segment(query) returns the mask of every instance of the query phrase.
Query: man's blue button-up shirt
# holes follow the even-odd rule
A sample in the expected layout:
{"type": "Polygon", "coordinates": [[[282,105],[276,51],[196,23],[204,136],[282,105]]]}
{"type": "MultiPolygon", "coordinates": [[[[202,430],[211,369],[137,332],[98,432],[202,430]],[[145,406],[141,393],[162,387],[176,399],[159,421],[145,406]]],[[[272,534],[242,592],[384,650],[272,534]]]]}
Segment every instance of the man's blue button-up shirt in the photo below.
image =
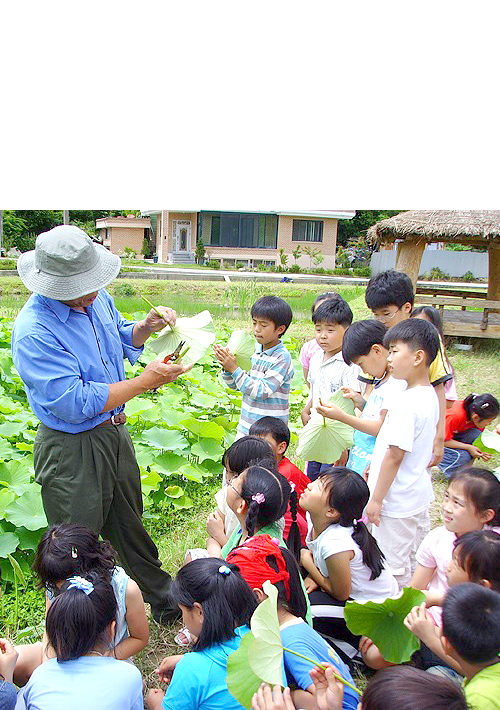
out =
{"type": "Polygon", "coordinates": [[[23,381],[31,408],[40,421],[50,428],[71,433],[77,433],[91,429],[124,408],[119,407],[111,412],[101,413],[110,393],[108,385],[125,379],[124,356],[134,365],[143,349],[132,346],[132,335],[135,322],[125,321],[115,307],[111,296],[103,289],[85,313],[77,311],[59,301],[33,294],[19,313],[14,325],[11,344],[14,364],[23,381]]]}

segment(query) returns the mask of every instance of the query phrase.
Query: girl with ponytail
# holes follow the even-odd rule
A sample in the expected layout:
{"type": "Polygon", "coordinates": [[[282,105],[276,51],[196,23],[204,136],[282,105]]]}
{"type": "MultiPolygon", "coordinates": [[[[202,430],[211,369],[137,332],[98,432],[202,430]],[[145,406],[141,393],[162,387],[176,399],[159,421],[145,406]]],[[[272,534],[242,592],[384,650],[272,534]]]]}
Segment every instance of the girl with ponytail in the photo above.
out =
{"type": "Polygon", "coordinates": [[[283,516],[288,506],[291,490],[289,483],[282,475],[258,464],[250,466],[237,477],[228,482],[227,497],[227,504],[237,516],[239,524],[223,548],[221,554],[224,560],[232,549],[254,535],[267,534],[279,540],[280,544],[284,544],[281,527],[278,522],[283,516]]]}
{"type": "Polygon", "coordinates": [[[368,485],[360,475],[350,469],[338,466],[329,468],[307,487],[299,502],[300,506],[309,513],[312,524],[306,539],[308,549],[301,552],[301,563],[310,576],[304,581],[310,597],[314,628],[337,639],[344,639],[357,647],[359,639],[351,634],[345,625],[342,608],[349,598],[358,601],[383,600],[396,594],[398,590],[397,582],[385,564],[384,555],[366,526],[363,511],[369,499],[368,485]]]}
{"type": "Polygon", "coordinates": [[[492,456],[482,451],[473,443],[485,428],[491,424],[499,414],[500,408],[498,400],[492,394],[470,394],[463,400],[458,400],[453,403],[452,407],[446,410],[444,454],[439,466],[442,472],[448,477],[454,472],[469,464],[472,459],[481,459],[487,462],[492,456]]]}
{"type": "Polygon", "coordinates": [[[111,584],[96,573],[89,573],[84,576],[73,576],[66,580],[57,593],[47,612],[46,629],[49,644],[56,657],[50,659],[35,669],[28,683],[19,693],[16,708],[30,710],[83,710],[88,707],[97,710],[138,710],[143,708],[142,679],[139,670],[133,665],[106,655],[115,636],[116,626],[117,603],[111,584]]]}
{"type": "Polygon", "coordinates": [[[251,589],[233,565],[216,558],[201,558],[192,561],[180,569],[172,586],[171,595],[182,611],[183,622],[196,640],[191,652],[182,655],[165,657],[156,671],[161,681],[171,681],[166,694],[160,689],[150,690],[145,705],[151,710],[198,710],[202,708],[223,708],[227,710],[236,710],[242,707],[229,693],[226,681],[228,656],[239,647],[242,637],[250,631],[249,626],[250,619],[257,605],[256,599],[251,589]]]}

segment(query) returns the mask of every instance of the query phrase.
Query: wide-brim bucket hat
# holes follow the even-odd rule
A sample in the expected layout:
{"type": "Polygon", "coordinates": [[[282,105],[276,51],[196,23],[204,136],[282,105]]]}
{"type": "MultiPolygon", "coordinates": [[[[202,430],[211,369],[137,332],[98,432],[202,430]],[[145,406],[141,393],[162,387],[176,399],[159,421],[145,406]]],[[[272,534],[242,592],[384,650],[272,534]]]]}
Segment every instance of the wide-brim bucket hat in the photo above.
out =
{"type": "Polygon", "coordinates": [[[107,285],[117,277],[121,267],[121,258],[113,254],[104,247],[96,243],[80,228],[70,225],[60,225],[36,237],[35,250],[23,253],[18,259],[17,268],[20,278],[29,290],[55,300],[70,301],[99,290],[107,285]]]}

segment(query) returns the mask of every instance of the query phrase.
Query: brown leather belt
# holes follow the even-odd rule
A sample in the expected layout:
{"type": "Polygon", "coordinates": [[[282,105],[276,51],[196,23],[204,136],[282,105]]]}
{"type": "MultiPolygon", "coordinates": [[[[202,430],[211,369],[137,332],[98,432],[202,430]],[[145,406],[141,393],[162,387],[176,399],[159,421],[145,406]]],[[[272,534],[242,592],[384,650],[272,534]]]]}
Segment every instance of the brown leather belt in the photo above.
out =
{"type": "Polygon", "coordinates": [[[118,425],[125,424],[127,419],[126,415],[123,411],[119,413],[114,415],[97,425],[97,427],[101,427],[111,425],[118,425]]]}

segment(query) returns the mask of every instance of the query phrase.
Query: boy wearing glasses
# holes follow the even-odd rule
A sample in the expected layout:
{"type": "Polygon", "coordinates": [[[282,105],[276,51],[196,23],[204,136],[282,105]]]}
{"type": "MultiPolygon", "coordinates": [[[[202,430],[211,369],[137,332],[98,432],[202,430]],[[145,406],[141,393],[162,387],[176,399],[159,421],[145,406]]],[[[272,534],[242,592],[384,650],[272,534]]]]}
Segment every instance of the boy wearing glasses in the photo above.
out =
{"type": "MultiPolygon", "coordinates": [[[[413,307],[414,299],[413,285],[410,279],[405,273],[392,270],[388,270],[374,276],[369,280],[365,294],[366,305],[372,312],[375,319],[381,322],[389,328],[409,318],[413,307]]],[[[439,421],[433,447],[433,456],[429,466],[435,466],[441,461],[444,451],[444,430],[446,407],[444,384],[453,377],[452,371],[444,354],[443,346],[440,340],[440,346],[436,357],[432,362],[429,369],[429,379],[437,395],[439,403],[439,421]]]]}

